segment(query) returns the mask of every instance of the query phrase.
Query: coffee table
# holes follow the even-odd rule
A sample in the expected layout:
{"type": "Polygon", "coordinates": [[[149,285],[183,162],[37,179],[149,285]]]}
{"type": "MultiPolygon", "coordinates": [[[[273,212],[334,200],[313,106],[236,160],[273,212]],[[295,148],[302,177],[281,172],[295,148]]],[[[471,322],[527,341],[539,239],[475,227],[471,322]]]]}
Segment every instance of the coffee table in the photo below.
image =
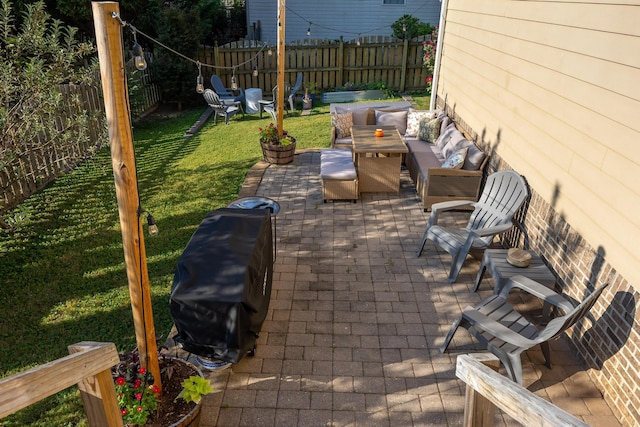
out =
{"type": "Polygon", "coordinates": [[[402,158],[402,154],[409,152],[397,129],[393,126],[355,125],[351,128],[354,158],[354,162],[357,168],[358,176],[359,192],[400,192],[400,174],[402,158]],[[376,129],[383,129],[385,135],[377,138],[374,134],[376,129]]]}

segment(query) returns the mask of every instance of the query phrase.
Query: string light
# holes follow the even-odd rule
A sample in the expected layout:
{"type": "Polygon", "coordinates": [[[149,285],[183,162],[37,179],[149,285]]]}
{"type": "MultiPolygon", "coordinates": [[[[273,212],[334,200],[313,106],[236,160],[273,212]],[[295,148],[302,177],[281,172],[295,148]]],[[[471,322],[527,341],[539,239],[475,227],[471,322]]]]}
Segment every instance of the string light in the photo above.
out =
{"type": "Polygon", "coordinates": [[[253,73],[253,77],[258,77],[258,67],[256,66],[254,66],[253,73]]]}
{"type": "Polygon", "coordinates": [[[311,36],[311,28],[312,22],[309,22],[309,26],[306,34],[307,36],[311,36]]]}
{"type": "Polygon", "coordinates": [[[273,54],[271,47],[269,46],[267,54],[269,55],[267,56],[272,56],[273,54]]]}
{"type": "Polygon", "coordinates": [[[155,236],[159,234],[159,230],[155,222],[155,220],[153,216],[149,213],[147,217],[148,231],[150,236],[155,236]]]}
{"type": "Polygon", "coordinates": [[[198,74],[196,82],[196,92],[200,94],[204,92],[204,86],[203,77],[201,71],[201,64],[198,60],[197,64],[198,70],[198,74]]]}
{"type": "Polygon", "coordinates": [[[361,44],[360,37],[360,33],[358,33],[357,43],[356,41],[357,46],[360,46],[361,44]]]}
{"type": "Polygon", "coordinates": [[[136,31],[135,27],[131,27],[134,39],[134,43],[132,48],[134,56],[134,63],[136,68],[141,71],[145,70],[147,68],[147,64],[142,47],[138,44],[137,40],[136,31]]]}
{"type": "Polygon", "coordinates": [[[235,77],[235,67],[234,67],[232,72],[231,83],[231,89],[233,90],[237,90],[238,87],[237,84],[235,77]]]}

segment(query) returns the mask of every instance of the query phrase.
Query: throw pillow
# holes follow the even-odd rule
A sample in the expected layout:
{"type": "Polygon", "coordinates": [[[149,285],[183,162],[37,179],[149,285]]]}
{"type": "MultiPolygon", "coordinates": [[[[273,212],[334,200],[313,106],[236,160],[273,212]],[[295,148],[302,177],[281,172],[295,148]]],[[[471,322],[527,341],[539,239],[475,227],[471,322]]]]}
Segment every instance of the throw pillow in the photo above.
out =
{"type": "Polygon", "coordinates": [[[437,117],[432,119],[423,119],[420,121],[418,137],[421,140],[431,143],[435,143],[440,133],[440,121],[437,117]]]}
{"type": "Polygon", "coordinates": [[[374,110],[370,109],[356,109],[352,110],[353,118],[353,125],[375,125],[375,119],[374,110]]]}
{"type": "Polygon", "coordinates": [[[333,114],[332,117],[332,126],[336,126],[336,138],[345,138],[351,136],[351,128],[353,125],[353,115],[351,111],[345,113],[333,114]]]}
{"type": "Polygon", "coordinates": [[[441,127],[441,132],[439,137],[438,138],[435,143],[438,148],[442,151],[449,141],[451,139],[453,132],[457,130],[455,126],[455,124],[451,123],[443,132],[441,127]]]}
{"type": "Polygon", "coordinates": [[[406,134],[407,118],[408,111],[387,112],[383,110],[376,110],[375,113],[376,121],[376,125],[384,125],[395,126],[399,133],[402,135],[406,134]]]}
{"type": "Polygon", "coordinates": [[[435,117],[435,113],[431,111],[421,111],[413,110],[408,112],[407,119],[407,125],[406,129],[405,136],[410,137],[414,137],[418,136],[420,121],[425,118],[429,119],[433,119],[435,117]]]}
{"type": "Polygon", "coordinates": [[[449,156],[442,165],[442,169],[443,168],[461,169],[464,163],[468,149],[467,147],[461,149],[456,151],[449,156]]]}

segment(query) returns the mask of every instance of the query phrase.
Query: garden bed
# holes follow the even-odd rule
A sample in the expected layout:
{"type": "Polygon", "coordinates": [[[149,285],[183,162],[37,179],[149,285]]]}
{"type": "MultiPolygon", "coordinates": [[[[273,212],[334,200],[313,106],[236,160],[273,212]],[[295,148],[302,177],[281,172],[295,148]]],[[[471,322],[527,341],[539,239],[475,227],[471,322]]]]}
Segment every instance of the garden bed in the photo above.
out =
{"type": "Polygon", "coordinates": [[[322,100],[324,103],[339,102],[347,102],[363,100],[367,100],[386,99],[387,97],[386,93],[381,90],[362,90],[360,91],[350,91],[328,92],[324,92],[322,95],[322,100]]]}

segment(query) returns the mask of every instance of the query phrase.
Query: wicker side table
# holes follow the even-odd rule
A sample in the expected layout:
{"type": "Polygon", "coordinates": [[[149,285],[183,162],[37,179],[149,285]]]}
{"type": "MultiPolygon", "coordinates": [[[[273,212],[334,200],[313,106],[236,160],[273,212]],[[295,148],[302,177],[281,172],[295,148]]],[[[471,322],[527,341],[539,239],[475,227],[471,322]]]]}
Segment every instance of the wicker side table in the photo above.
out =
{"type": "Polygon", "coordinates": [[[531,261],[528,267],[517,267],[510,264],[506,261],[508,249],[489,249],[485,250],[475,282],[473,292],[477,291],[486,269],[494,280],[494,296],[499,293],[508,279],[516,275],[523,275],[548,287],[554,289],[556,281],[556,277],[554,275],[535,252],[530,250],[528,251],[531,255],[531,261]]]}

